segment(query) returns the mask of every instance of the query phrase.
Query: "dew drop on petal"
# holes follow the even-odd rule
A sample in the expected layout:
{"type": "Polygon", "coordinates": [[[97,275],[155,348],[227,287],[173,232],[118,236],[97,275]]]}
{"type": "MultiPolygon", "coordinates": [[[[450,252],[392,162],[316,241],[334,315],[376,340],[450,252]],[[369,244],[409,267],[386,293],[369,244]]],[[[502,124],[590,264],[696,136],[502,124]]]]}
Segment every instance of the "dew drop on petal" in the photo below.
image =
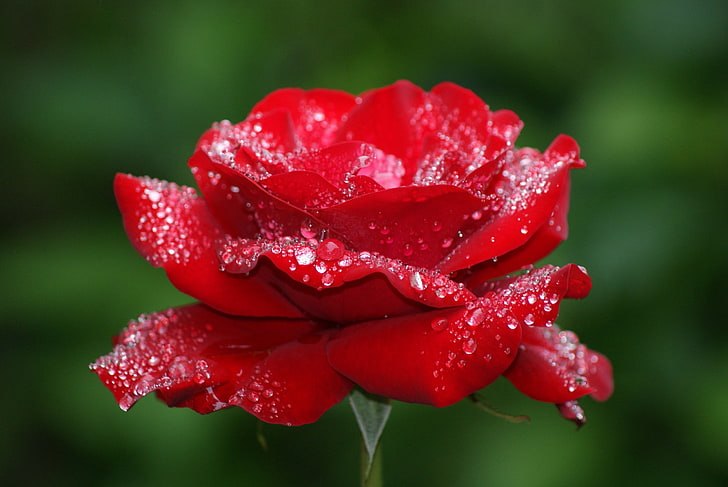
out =
{"type": "Polygon", "coordinates": [[[316,257],[316,253],[309,246],[303,246],[296,249],[294,253],[295,258],[299,265],[310,265],[315,261],[316,257]]]}
{"type": "Polygon", "coordinates": [[[462,345],[462,349],[465,354],[471,355],[476,352],[477,346],[477,341],[473,338],[471,337],[464,341],[462,345]]]}
{"type": "Polygon", "coordinates": [[[435,331],[442,331],[448,327],[449,323],[447,319],[443,318],[440,318],[432,320],[431,324],[431,328],[435,331]]]}
{"type": "Polygon", "coordinates": [[[331,238],[323,241],[316,250],[316,254],[322,259],[327,261],[331,261],[339,259],[342,257],[345,251],[345,246],[340,240],[331,238]]]}

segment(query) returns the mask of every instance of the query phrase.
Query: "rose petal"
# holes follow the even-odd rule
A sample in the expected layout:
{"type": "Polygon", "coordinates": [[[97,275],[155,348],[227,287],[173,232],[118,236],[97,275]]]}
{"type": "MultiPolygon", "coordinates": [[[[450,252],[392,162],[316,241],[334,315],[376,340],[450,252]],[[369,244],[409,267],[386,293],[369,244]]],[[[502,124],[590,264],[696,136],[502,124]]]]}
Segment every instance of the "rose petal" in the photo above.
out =
{"type": "Polygon", "coordinates": [[[235,277],[220,271],[215,246],[215,240],[223,237],[223,233],[210,213],[203,199],[197,197],[193,189],[149,178],[139,178],[118,173],[114,182],[114,189],[126,232],[136,250],[154,266],[164,268],[171,282],[181,291],[223,312],[251,316],[299,317],[301,313],[278,293],[264,283],[235,277]]]}
{"type": "Polygon", "coordinates": [[[398,81],[392,85],[365,93],[361,97],[361,102],[349,112],[348,116],[340,128],[337,140],[360,141],[370,143],[386,153],[400,158],[403,162],[406,176],[402,184],[406,184],[415,172],[416,164],[427,128],[424,123],[417,122],[424,113],[425,92],[420,88],[407,81],[398,81]]]}
{"type": "Polygon", "coordinates": [[[482,202],[468,192],[453,186],[444,185],[423,187],[407,186],[368,194],[332,207],[322,209],[314,215],[328,229],[343,237],[355,249],[377,252],[388,257],[401,260],[411,265],[431,268],[453,249],[460,238],[459,232],[467,218],[476,210],[482,206],[482,202]]]}
{"type": "Polygon", "coordinates": [[[289,112],[298,138],[303,146],[309,148],[316,148],[325,147],[332,144],[344,117],[356,104],[356,98],[351,94],[341,91],[322,89],[305,90],[293,88],[287,88],[274,91],[254,106],[248,118],[254,118],[272,110],[283,109],[289,112]]]}
{"type": "Polygon", "coordinates": [[[326,358],[326,348],[328,341],[328,335],[313,335],[289,342],[276,348],[265,358],[258,363],[245,381],[241,381],[242,386],[238,392],[230,398],[230,403],[239,406],[264,421],[275,424],[298,425],[314,422],[329,408],[340,401],[351,391],[353,384],[333,369],[326,358]]]}
{"type": "Polygon", "coordinates": [[[503,109],[492,113],[491,116],[491,130],[493,134],[498,136],[506,141],[511,147],[515,142],[522,129],[524,124],[516,114],[510,110],[503,109]]]}
{"type": "Polygon", "coordinates": [[[591,289],[591,281],[585,269],[572,264],[560,268],[553,266],[546,266],[515,277],[489,282],[473,290],[476,295],[486,297],[505,292],[509,297],[509,302],[500,306],[503,312],[509,313],[526,326],[533,326],[540,327],[552,325],[556,319],[561,301],[565,298],[584,298],[591,289]]]}
{"type": "Polygon", "coordinates": [[[189,161],[190,166],[211,211],[220,222],[227,234],[236,237],[248,238],[260,235],[273,239],[278,237],[298,235],[301,227],[313,223],[309,213],[285,201],[266,190],[260,184],[224,165],[213,161],[203,151],[197,151],[189,161]],[[248,234],[251,225],[258,229],[254,235],[248,234]],[[240,221],[246,222],[240,225],[240,221]]]}
{"type": "Polygon", "coordinates": [[[344,328],[328,345],[328,359],[335,369],[371,393],[403,401],[441,406],[447,406],[486,386],[496,379],[511,363],[520,341],[521,332],[518,323],[510,316],[499,316],[491,301],[484,298],[469,302],[466,307],[452,308],[357,324],[344,328]]]}
{"type": "MultiPolygon", "coordinates": [[[[450,83],[443,83],[435,87],[426,97],[435,120],[432,124],[433,130],[425,135],[422,153],[414,180],[416,184],[424,185],[437,184],[459,184],[468,174],[487,165],[490,173],[499,166],[495,162],[508,146],[509,142],[492,131],[493,124],[488,106],[471,91],[450,83]]],[[[512,120],[501,120],[509,126],[498,127],[513,136],[512,120]]]]}
{"type": "Polygon", "coordinates": [[[532,149],[522,149],[515,153],[513,159],[507,164],[498,180],[494,181],[492,197],[485,199],[489,203],[483,209],[484,216],[469,229],[463,242],[437,266],[443,272],[450,272],[468,267],[505,254],[523,245],[546,223],[561,199],[563,191],[568,191],[568,170],[583,163],[578,157],[578,147],[569,145],[570,137],[560,136],[543,155],[532,149]],[[560,151],[568,146],[572,150],[564,152],[560,151]]]}
{"type": "Polygon", "coordinates": [[[566,183],[561,192],[561,197],[554,207],[554,211],[547,221],[541,226],[525,244],[495,259],[483,262],[461,272],[457,280],[464,283],[469,288],[475,288],[492,279],[509,274],[514,271],[526,268],[551,253],[568,236],[568,228],[567,217],[569,204],[568,177],[566,183]]]}
{"type": "Polygon", "coordinates": [[[113,352],[99,359],[90,367],[112,392],[122,409],[127,410],[140,398],[157,389],[169,405],[185,405],[205,414],[229,406],[228,397],[234,391],[238,390],[237,383],[249,376],[255,366],[279,345],[308,335],[318,330],[318,325],[308,320],[235,318],[215,311],[203,305],[197,304],[141,316],[127,327],[116,339],[113,352]]]}
{"type": "Polygon", "coordinates": [[[612,366],[608,359],[600,353],[589,350],[585,345],[579,343],[578,337],[571,331],[561,331],[556,327],[546,328],[523,327],[523,339],[515,361],[504,374],[522,393],[536,400],[555,403],[566,403],[590,393],[596,400],[605,400],[613,393],[612,366]]]}
{"type": "Polygon", "coordinates": [[[255,272],[255,279],[267,282],[308,314],[339,323],[346,323],[418,312],[430,307],[437,308],[461,305],[474,298],[471,292],[444,276],[427,269],[404,264],[400,261],[369,252],[350,251],[341,240],[329,238],[323,241],[284,238],[273,241],[261,240],[229,240],[218,249],[222,266],[229,273],[255,272]],[[372,306],[372,300],[376,300],[376,306],[372,306]]]}

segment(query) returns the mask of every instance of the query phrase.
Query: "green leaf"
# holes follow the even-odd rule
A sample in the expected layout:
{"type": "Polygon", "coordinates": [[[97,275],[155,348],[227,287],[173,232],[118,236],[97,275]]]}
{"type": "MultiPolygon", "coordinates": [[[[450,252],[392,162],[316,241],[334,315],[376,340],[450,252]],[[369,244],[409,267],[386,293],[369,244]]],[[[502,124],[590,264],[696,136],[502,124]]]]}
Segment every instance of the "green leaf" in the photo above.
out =
{"type": "Polygon", "coordinates": [[[391,400],[370,394],[356,387],[349,396],[349,400],[361,432],[362,436],[362,440],[367,453],[367,458],[362,460],[362,479],[366,480],[369,476],[380,439],[389,416],[391,409],[391,400]]]}

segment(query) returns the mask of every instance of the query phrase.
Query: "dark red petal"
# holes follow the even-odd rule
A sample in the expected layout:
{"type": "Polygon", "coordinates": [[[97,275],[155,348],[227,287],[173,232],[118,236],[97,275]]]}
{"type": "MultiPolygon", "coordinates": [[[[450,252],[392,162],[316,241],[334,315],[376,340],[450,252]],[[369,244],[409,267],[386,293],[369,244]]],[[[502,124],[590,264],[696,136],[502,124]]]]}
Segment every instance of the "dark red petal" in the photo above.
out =
{"type": "Polygon", "coordinates": [[[516,359],[504,375],[524,394],[536,400],[555,403],[566,403],[590,393],[596,400],[606,400],[613,392],[612,366],[608,359],[600,353],[589,350],[585,345],[579,343],[578,337],[571,331],[560,331],[557,327],[547,328],[523,327],[523,340],[516,359]]]}
{"type": "Polygon", "coordinates": [[[343,399],[352,390],[353,384],[333,369],[326,358],[327,335],[312,335],[282,345],[276,348],[265,358],[258,363],[245,381],[241,381],[242,386],[237,393],[230,398],[230,403],[241,407],[265,422],[290,425],[299,425],[314,422],[329,408],[343,399]]]}
{"type": "Polygon", "coordinates": [[[423,115],[425,93],[422,89],[407,81],[398,81],[392,85],[367,92],[361,96],[361,103],[352,109],[339,131],[338,140],[354,140],[370,143],[388,154],[398,157],[403,161],[405,172],[410,178],[414,173],[425,133],[430,128],[417,119],[423,115]]]}
{"type": "Polygon", "coordinates": [[[568,236],[568,228],[567,217],[569,204],[568,177],[566,183],[561,192],[561,197],[554,207],[554,211],[547,221],[541,226],[525,244],[495,259],[483,262],[461,273],[457,280],[465,283],[468,288],[474,288],[489,280],[508,274],[514,271],[526,268],[551,253],[568,236]]]}
{"type": "Polygon", "coordinates": [[[168,405],[179,405],[196,397],[194,401],[186,404],[199,412],[204,413],[231,406],[228,402],[229,394],[238,389],[235,384],[250,374],[254,366],[267,356],[270,349],[316,332],[319,326],[308,320],[236,318],[222,314],[200,304],[196,304],[141,316],[133,322],[116,338],[113,352],[98,359],[91,368],[111,391],[122,409],[128,410],[139,398],[158,389],[168,405]],[[222,395],[228,385],[228,395],[222,395]]]}
{"type": "Polygon", "coordinates": [[[498,310],[484,299],[468,302],[466,307],[451,308],[357,324],[344,328],[328,345],[328,358],[334,368],[369,392],[402,401],[433,405],[438,407],[450,405],[491,383],[509,366],[520,342],[520,326],[509,315],[498,316],[498,310]]]}
{"type": "Polygon", "coordinates": [[[301,313],[276,291],[264,283],[232,276],[220,270],[214,242],[223,237],[223,233],[207,208],[204,199],[198,198],[193,189],[149,178],[137,178],[129,175],[119,174],[115,177],[114,188],[126,232],[136,250],[154,266],[164,268],[171,282],[183,292],[223,312],[251,316],[275,316],[298,317],[301,313]]]}
{"type": "Polygon", "coordinates": [[[350,250],[338,239],[329,238],[323,241],[284,238],[273,241],[261,240],[228,240],[219,250],[220,260],[224,269],[231,273],[253,272],[256,279],[268,282],[304,311],[319,318],[341,323],[347,323],[422,311],[427,308],[440,308],[460,305],[474,298],[470,291],[442,275],[425,268],[418,268],[368,251],[358,252],[350,250]]]}
{"type": "Polygon", "coordinates": [[[468,234],[464,240],[438,267],[443,272],[450,272],[468,267],[505,254],[525,244],[539,228],[543,226],[554,212],[555,207],[562,198],[562,191],[568,191],[568,172],[571,167],[579,167],[583,162],[578,157],[578,146],[568,144],[574,140],[561,135],[543,155],[532,149],[522,149],[516,152],[512,160],[507,163],[498,179],[491,183],[492,195],[485,198],[487,205],[483,209],[484,216],[468,234]]]}
{"type": "Polygon", "coordinates": [[[356,97],[346,92],[324,89],[315,89],[306,91],[295,88],[288,88],[275,91],[267,96],[253,107],[249,119],[273,110],[284,109],[289,112],[298,138],[304,147],[313,148],[325,147],[332,144],[343,118],[356,105],[356,97]]]}
{"type": "Polygon", "coordinates": [[[502,293],[506,293],[509,299],[507,306],[498,306],[505,309],[520,322],[527,326],[543,327],[552,325],[556,319],[561,301],[565,298],[584,298],[591,289],[591,281],[585,269],[573,264],[560,268],[553,266],[546,266],[515,277],[490,282],[472,290],[476,295],[488,297],[502,293]]]}

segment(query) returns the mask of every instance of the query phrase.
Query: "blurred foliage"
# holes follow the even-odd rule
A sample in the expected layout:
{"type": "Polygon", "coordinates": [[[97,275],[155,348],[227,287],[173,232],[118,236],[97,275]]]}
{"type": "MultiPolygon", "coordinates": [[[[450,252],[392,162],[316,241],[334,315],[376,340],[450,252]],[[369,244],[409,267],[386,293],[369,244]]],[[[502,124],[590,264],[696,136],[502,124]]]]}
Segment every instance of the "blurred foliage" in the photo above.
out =
{"type": "Polygon", "coordinates": [[[488,400],[504,411],[532,416],[532,423],[514,425],[482,413],[466,401],[445,409],[396,403],[384,437],[385,482],[389,485],[507,486],[725,485],[728,478],[728,339],[725,310],[728,234],[726,223],[728,176],[728,5],[722,0],[505,1],[469,0],[269,2],[118,2],[85,0],[77,2],[3,2],[0,54],[5,74],[0,82],[0,115],[4,152],[0,261],[3,278],[0,338],[0,365],[4,381],[0,443],[0,477],[14,485],[150,486],[155,485],[355,485],[359,434],[346,402],[329,411],[319,423],[299,428],[262,427],[270,450],[264,452],[256,441],[257,422],[238,409],[205,416],[167,408],[150,397],[125,414],[85,365],[110,349],[110,337],[138,314],[189,302],[131,250],[123,233],[110,187],[117,170],[191,184],[185,163],[198,136],[216,119],[240,120],[263,95],[282,86],[327,87],[359,92],[405,78],[427,88],[448,79],[474,90],[494,108],[513,108],[527,124],[520,143],[543,148],[561,131],[578,139],[589,167],[573,176],[570,238],[547,260],[557,265],[572,261],[587,266],[596,284],[590,298],[563,306],[561,323],[614,360],[617,393],[606,404],[583,400],[590,422],[578,433],[550,406],[525,399],[503,380],[488,388],[488,400]]]}

